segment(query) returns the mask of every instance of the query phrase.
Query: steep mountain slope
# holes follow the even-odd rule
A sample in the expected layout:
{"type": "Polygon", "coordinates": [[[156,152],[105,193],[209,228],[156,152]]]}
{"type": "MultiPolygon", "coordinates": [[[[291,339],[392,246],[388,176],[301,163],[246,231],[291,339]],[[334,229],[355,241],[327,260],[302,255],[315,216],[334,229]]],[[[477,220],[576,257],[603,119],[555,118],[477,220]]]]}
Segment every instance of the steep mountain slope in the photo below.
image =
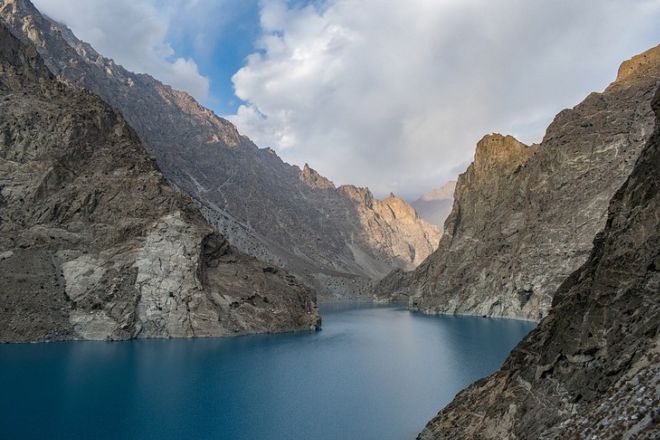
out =
{"type": "Polygon", "coordinates": [[[509,136],[488,135],[477,144],[474,161],[458,179],[453,209],[445,224],[446,229],[437,251],[411,273],[397,272],[385,278],[375,292],[386,297],[390,288],[412,295],[411,307],[427,313],[453,313],[516,317],[536,320],[545,315],[550,307],[553,293],[566,277],[584,263],[592,247],[593,238],[605,223],[608,201],[628,176],[636,159],[652,132],[654,117],[649,103],[660,81],[660,45],[623,63],[616,80],[602,93],[592,93],[575,108],[560,112],[549,127],[541,144],[528,147],[509,136]]]}
{"type": "Polygon", "coordinates": [[[419,439],[633,439],[656,439],[660,437],[659,408],[660,392],[660,246],[660,91],[654,102],[656,117],[655,133],[641,154],[631,175],[609,204],[609,214],[604,230],[596,238],[589,260],[568,278],[557,291],[549,314],[514,350],[499,371],[464,390],[420,434],[419,439]]]}
{"type": "Polygon", "coordinates": [[[144,337],[220,336],[246,333],[311,329],[319,324],[314,293],[281,270],[238,252],[206,222],[193,201],[171,188],[126,121],[96,95],[62,84],[51,74],[33,46],[21,43],[0,23],[0,342],[72,339],[121,339],[144,337]]]}
{"type": "Polygon", "coordinates": [[[370,278],[380,278],[394,268],[412,269],[437,247],[439,236],[436,228],[410,214],[408,205],[398,199],[376,202],[368,190],[347,186],[338,189],[307,167],[303,170],[285,163],[270,149],[259,149],[249,139],[240,135],[232,124],[202,107],[187,94],[173,90],[147,75],[131,73],[95,52],[89,45],[80,41],[66,28],[41,16],[28,0],[0,0],[0,18],[19,39],[33,42],[51,70],[69,83],[96,93],[120,111],[145,143],[169,180],[196,200],[211,223],[242,251],[291,270],[326,293],[352,293],[363,288],[370,278]]]}
{"type": "Polygon", "coordinates": [[[440,187],[432,190],[424,194],[418,199],[411,203],[411,206],[418,212],[419,216],[430,223],[435,225],[442,231],[444,223],[451,211],[453,203],[453,197],[456,185],[456,181],[449,181],[440,187]]]}

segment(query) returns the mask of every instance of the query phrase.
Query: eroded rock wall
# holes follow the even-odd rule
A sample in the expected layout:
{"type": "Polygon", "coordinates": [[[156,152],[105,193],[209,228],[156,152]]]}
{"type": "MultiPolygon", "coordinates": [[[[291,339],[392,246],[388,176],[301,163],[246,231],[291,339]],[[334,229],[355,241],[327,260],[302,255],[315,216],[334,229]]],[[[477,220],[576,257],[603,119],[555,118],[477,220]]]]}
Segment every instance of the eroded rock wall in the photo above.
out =
{"type": "Polygon", "coordinates": [[[228,121],[218,117],[185,93],[177,91],[145,74],[134,74],[99,54],[88,44],[77,39],[69,29],[42,16],[28,0],[1,0],[0,18],[18,38],[33,43],[49,67],[59,78],[76,87],[92,91],[121,112],[155,158],[167,179],[194,199],[209,222],[241,251],[287,269],[327,295],[350,296],[368,290],[372,280],[380,278],[395,268],[412,269],[437,247],[439,236],[438,229],[415,216],[409,216],[409,208],[394,200],[376,201],[367,189],[351,187],[344,191],[309,167],[301,169],[283,162],[272,149],[259,149],[228,121]],[[351,197],[356,192],[369,193],[364,197],[351,197]],[[393,208],[390,214],[384,205],[393,208]],[[387,218],[382,217],[384,210],[388,212],[387,218]]]}
{"type": "MultiPolygon", "coordinates": [[[[660,81],[660,45],[622,64],[617,80],[602,93],[592,93],[576,107],[560,112],[548,128],[541,144],[527,147],[510,136],[488,135],[477,144],[474,161],[458,179],[452,211],[445,224],[445,230],[438,249],[413,272],[394,274],[384,280],[410,295],[410,307],[426,313],[467,314],[510,317],[538,320],[547,314],[555,291],[562,282],[587,259],[595,236],[605,224],[609,200],[629,175],[640,152],[653,132],[654,116],[650,103],[660,81]]],[[[389,295],[386,284],[380,284],[374,291],[380,297],[389,295]]]]}
{"type": "Polygon", "coordinates": [[[319,323],[314,293],[284,271],[238,252],[205,221],[194,202],[171,187],[124,118],[94,94],[76,90],[58,81],[44,65],[36,49],[19,41],[0,24],[0,342],[76,339],[123,339],[141,337],[221,336],[247,333],[312,329],[319,323]]]}
{"type": "Polygon", "coordinates": [[[419,440],[468,438],[473,439],[657,439],[660,435],[660,351],[658,327],[660,318],[660,92],[654,99],[656,130],[639,157],[630,176],[611,200],[603,231],[597,235],[587,261],[564,281],[555,294],[550,314],[515,348],[499,371],[464,390],[430,422],[419,436],[419,440]]]}

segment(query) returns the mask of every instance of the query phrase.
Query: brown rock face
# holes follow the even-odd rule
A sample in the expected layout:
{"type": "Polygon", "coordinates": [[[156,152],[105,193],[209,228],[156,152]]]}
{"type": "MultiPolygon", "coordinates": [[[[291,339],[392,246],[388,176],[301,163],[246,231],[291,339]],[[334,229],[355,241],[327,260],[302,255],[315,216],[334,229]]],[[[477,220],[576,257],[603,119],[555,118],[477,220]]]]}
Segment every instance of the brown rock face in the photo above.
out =
{"type": "Polygon", "coordinates": [[[628,179],[611,200],[604,229],[595,239],[593,249],[585,264],[564,281],[556,293],[550,313],[514,350],[499,371],[464,390],[426,426],[418,439],[625,439],[657,439],[660,435],[659,415],[660,389],[660,352],[658,326],[660,322],[660,93],[655,97],[656,130],[644,149],[628,179]]]}
{"type": "Polygon", "coordinates": [[[94,92],[121,112],[155,158],[169,181],[196,200],[206,218],[240,250],[290,270],[326,294],[353,294],[365,289],[372,278],[380,278],[394,268],[412,269],[438,246],[439,234],[436,228],[417,218],[391,216],[384,222],[369,203],[373,196],[354,198],[308,167],[303,170],[285,163],[270,149],[259,149],[249,139],[240,135],[232,124],[202,107],[185,93],[176,91],[147,75],[131,73],[100,55],[89,45],[77,39],[67,28],[44,17],[26,0],[0,0],[0,18],[19,39],[33,42],[49,68],[61,79],[72,85],[94,92]]]}
{"type": "MultiPolygon", "coordinates": [[[[641,150],[653,131],[654,117],[650,103],[660,80],[660,45],[623,64],[618,79],[602,93],[591,93],[579,106],[560,112],[549,127],[541,144],[527,147],[509,136],[488,135],[478,143],[473,164],[458,179],[453,209],[445,224],[445,230],[438,249],[412,273],[399,273],[400,280],[388,282],[411,295],[411,307],[426,313],[448,313],[514,317],[536,320],[547,314],[554,292],[567,276],[584,263],[592,247],[593,238],[605,224],[608,201],[628,176],[641,150]]],[[[387,285],[376,286],[377,295],[388,297],[387,285]]]]}
{"type": "Polygon", "coordinates": [[[298,283],[291,275],[237,251],[205,221],[194,202],[171,187],[125,120],[97,96],[60,83],[45,66],[35,47],[18,40],[0,23],[0,342],[76,339],[122,339],[144,337],[222,336],[248,333],[313,329],[319,322],[314,292],[298,283]]]}

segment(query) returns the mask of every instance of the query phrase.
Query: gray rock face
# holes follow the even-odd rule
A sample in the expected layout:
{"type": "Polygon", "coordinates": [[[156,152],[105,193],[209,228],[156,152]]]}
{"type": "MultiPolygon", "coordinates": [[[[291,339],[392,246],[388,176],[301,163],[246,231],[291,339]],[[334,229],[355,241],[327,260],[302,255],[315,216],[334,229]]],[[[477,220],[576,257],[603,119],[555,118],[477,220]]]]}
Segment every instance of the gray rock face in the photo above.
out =
{"type": "Polygon", "coordinates": [[[46,67],[34,46],[21,43],[0,23],[0,342],[76,339],[121,339],[144,337],[222,336],[246,333],[314,329],[319,323],[314,292],[298,283],[290,274],[238,252],[206,222],[194,202],[171,187],[125,120],[97,96],[60,83],[46,67]]]}
{"type": "Polygon", "coordinates": [[[376,201],[368,190],[348,186],[339,188],[307,166],[303,169],[284,163],[271,149],[259,149],[249,139],[240,135],[232,124],[202,107],[185,93],[176,91],[147,75],[131,73],[100,55],[89,45],[77,39],[67,28],[44,17],[26,0],[0,0],[0,18],[19,39],[33,42],[49,68],[60,78],[72,85],[94,92],[121,112],[143,141],[169,180],[199,204],[205,217],[240,250],[274,264],[287,268],[324,293],[340,295],[366,291],[372,279],[381,278],[394,268],[412,269],[437,247],[439,236],[438,229],[418,218],[406,203],[396,198],[376,201]]]}
{"type": "Polygon", "coordinates": [[[451,211],[453,204],[453,197],[457,181],[449,181],[440,187],[432,190],[424,194],[410,204],[419,214],[419,216],[430,223],[436,225],[442,231],[444,227],[444,223],[451,211]]]}
{"type": "Polygon", "coordinates": [[[605,228],[596,238],[589,259],[561,285],[555,295],[550,313],[514,350],[499,371],[464,390],[426,426],[419,439],[635,439],[656,439],[660,437],[659,413],[660,389],[660,229],[660,91],[655,97],[656,131],[641,154],[632,173],[610,202],[605,228]]]}
{"type": "MultiPolygon", "coordinates": [[[[605,224],[608,202],[630,173],[634,163],[653,130],[654,117],[650,103],[660,80],[660,45],[622,64],[617,80],[602,93],[591,93],[579,106],[560,112],[549,127],[541,144],[528,147],[509,136],[487,135],[477,145],[474,161],[458,179],[453,209],[445,224],[445,231],[437,251],[411,273],[400,273],[396,282],[389,277],[385,281],[412,296],[410,306],[426,313],[449,313],[512,317],[537,320],[547,314],[554,292],[567,276],[584,263],[592,247],[593,238],[605,224]]],[[[387,284],[376,287],[376,294],[388,297],[387,284]]]]}

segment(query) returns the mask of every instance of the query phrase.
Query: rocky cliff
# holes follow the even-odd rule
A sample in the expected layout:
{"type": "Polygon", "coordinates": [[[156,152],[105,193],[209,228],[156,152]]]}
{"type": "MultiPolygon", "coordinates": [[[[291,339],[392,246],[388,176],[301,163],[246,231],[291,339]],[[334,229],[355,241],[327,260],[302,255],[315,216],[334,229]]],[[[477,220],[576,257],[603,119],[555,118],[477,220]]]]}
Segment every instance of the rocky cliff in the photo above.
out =
{"type": "Polygon", "coordinates": [[[456,185],[456,181],[449,181],[440,187],[432,190],[424,194],[410,205],[418,212],[419,216],[430,223],[435,225],[442,231],[446,219],[450,213],[453,205],[453,197],[456,185]]]}
{"type": "Polygon", "coordinates": [[[381,297],[389,295],[393,287],[411,296],[411,307],[427,313],[451,313],[514,317],[537,320],[547,314],[554,292],[567,276],[583,264],[591,251],[593,238],[605,223],[608,202],[628,176],[642,148],[652,133],[654,117],[650,103],[660,80],[660,45],[626,62],[621,66],[617,79],[602,93],[592,93],[576,107],[560,112],[548,128],[541,144],[527,147],[510,136],[488,135],[477,144],[474,161],[458,179],[453,209],[445,224],[445,231],[437,251],[411,273],[397,272],[385,278],[376,291],[381,297]]]}
{"type": "Polygon", "coordinates": [[[45,60],[48,67],[61,79],[72,85],[94,92],[120,111],[138,134],[169,180],[196,200],[206,218],[240,250],[289,269],[325,293],[348,294],[363,290],[371,279],[380,278],[394,268],[412,269],[437,247],[439,234],[436,228],[415,216],[411,218],[409,206],[397,199],[376,201],[369,191],[351,187],[337,188],[308,167],[303,169],[284,163],[271,149],[259,149],[247,138],[240,135],[232,124],[202,107],[190,96],[172,89],[147,75],[131,73],[99,54],[89,45],[77,39],[69,29],[40,15],[28,0],[0,0],[0,18],[20,40],[32,42],[45,60]]]}
{"type": "Polygon", "coordinates": [[[660,91],[655,97],[656,131],[641,154],[630,176],[609,203],[609,212],[604,229],[596,238],[589,259],[561,285],[555,295],[550,313],[514,350],[499,371],[464,390],[419,435],[420,440],[441,439],[654,439],[660,438],[660,351],[658,327],[660,323],[660,113],[660,91]]]}
{"type": "Polygon", "coordinates": [[[58,81],[45,66],[35,47],[15,39],[6,27],[0,26],[0,342],[76,339],[122,339],[144,337],[222,336],[247,333],[312,329],[319,325],[314,293],[285,272],[237,251],[207,223],[192,200],[172,189],[123,117],[95,95],[85,91],[78,91],[58,81]]]}

